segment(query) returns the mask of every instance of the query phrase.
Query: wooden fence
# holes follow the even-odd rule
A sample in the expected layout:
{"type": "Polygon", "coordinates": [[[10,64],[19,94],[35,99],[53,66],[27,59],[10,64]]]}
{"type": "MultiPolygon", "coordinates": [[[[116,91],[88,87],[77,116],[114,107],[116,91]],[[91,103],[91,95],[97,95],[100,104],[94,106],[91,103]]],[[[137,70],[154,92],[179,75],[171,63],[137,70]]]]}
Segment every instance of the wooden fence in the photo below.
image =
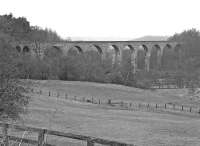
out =
{"type": "Polygon", "coordinates": [[[191,82],[182,80],[170,79],[156,79],[158,80],[154,80],[149,83],[150,85],[150,89],[174,89],[189,88],[199,88],[199,84],[198,81],[194,82],[195,81],[191,82]]]}
{"type": "Polygon", "coordinates": [[[136,146],[133,144],[129,144],[113,141],[108,140],[99,138],[92,137],[90,136],[78,135],[70,133],[67,133],[56,131],[45,129],[29,127],[23,126],[15,125],[4,123],[0,123],[0,127],[2,127],[2,135],[0,135],[0,139],[1,138],[3,142],[1,145],[2,146],[9,146],[9,141],[15,141],[30,144],[40,146],[54,146],[45,142],[45,135],[50,135],[73,139],[78,140],[85,141],[87,142],[87,146],[94,146],[96,142],[96,144],[106,145],[115,146],[136,146]],[[38,133],[38,139],[36,140],[26,139],[8,135],[8,130],[9,128],[18,130],[23,131],[28,131],[38,133]]]}
{"type": "Polygon", "coordinates": [[[163,112],[175,112],[193,114],[200,116],[200,107],[194,107],[186,105],[181,105],[170,103],[162,103],[164,104],[158,103],[154,103],[136,102],[132,102],[117,100],[112,100],[108,98],[106,99],[91,97],[85,97],[71,96],[64,92],[53,91],[37,89],[35,89],[31,91],[33,92],[42,95],[50,97],[55,97],[58,99],[72,100],[73,101],[89,103],[93,104],[104,105],[114,108],[119,109],[136,111],[136,110],[140,111],[142,110],[152,112],[158,112],[156,111],[163,112]]]}

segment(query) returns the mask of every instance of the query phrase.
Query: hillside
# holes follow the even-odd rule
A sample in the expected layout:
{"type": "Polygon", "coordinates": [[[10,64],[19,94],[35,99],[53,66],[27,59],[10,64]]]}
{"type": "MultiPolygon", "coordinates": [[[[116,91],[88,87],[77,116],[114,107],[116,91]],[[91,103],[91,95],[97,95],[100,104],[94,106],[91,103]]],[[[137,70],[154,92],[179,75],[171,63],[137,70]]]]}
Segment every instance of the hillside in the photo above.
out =
{"type": "MultiPolygon", "coordinates": [[[[180,102],[188,102],[178,95],[186,92],[182,90],[171,90],[172,92],[168,90],[153,91],[149,91],[117,85],[109,84],[103,84],[83,82],[46,81],[31,81],[33,86],[38,90],[47,91],[47,92],[40,95],[36,93],[31,94],[32,98],[31,102],[28,108],[29,112],[28,114],[23,116],[23,124],[30,126],[39,127],[78,134],[86,135],[129,143],[135,144],[139,146],[155,146],[168,145],[173,146],[177,145],[186,146],[197,146],[200,142],[198,135],[200,135],[199,124],[199,118],[197,117],[163,113],[159,113],[140,111],[131,111],[106,108],[104,106],[87,103],[83,103],[56,97],[56,91],[67,93],[69,96],[84,97],[91,97],[89,96],[97,97],[101,99],[106,99],[110,98],[124,100],[150,102],[167,102],[176,100],[180,102]],[[54,96],[48,96],[48,92],[49,90],[54,91],[54,96]]],[[[61,138],[48,136],[47,141],[52,144],[63,146],[68,144],[73,145],[84,145],[84,143],[61,138]]]]}
{"type": "Polygon", "coordinates": [[[51,80],[47,81],[43,80],[45,81],[33,81],[34,85],[38,88],[49,90],[57,91],[61,92],[66,93],[70,96],[84,97],[88,97],[99,98],[106,100],[108,99],[115,100],[132,101],[139,102],[160,103],[172,103],[181,105],[185,105],[197,107],[200,106],[200,100],[198,99],[191,99],[188,94],[188,90],[186,89],[175,89],[153,90],[146,90],[130,87],[124,86],[122,85],[97,83],[91,82],[69,81],[61,81],[51,80]]]}
{"type": "Polygon", "coordinates": [[[138,38],[132,40],[134,41],[166,41],[168,38],[168,36],[152,36],[148,35],[150,36],[145,36],[138,38]]]}

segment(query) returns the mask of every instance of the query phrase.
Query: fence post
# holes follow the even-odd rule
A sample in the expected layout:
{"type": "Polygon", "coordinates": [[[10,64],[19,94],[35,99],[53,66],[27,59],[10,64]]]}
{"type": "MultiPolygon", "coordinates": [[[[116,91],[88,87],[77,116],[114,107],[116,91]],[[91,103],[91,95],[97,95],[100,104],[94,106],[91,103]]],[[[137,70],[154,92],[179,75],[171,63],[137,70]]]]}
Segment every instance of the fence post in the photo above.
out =
{"type": "Polygon", "coordinates": [[[157,110],[158,106],[156,103],[156,108],[157,110]]]}
{"type": "Polygon", "coordinates": [[[173,104],[173,108],[175,111],[175,104],[173,104]]]}
{"type": "Polygon", "coordinates": [[[123,107],[123,101],[121,101],[121,107],[123,107]]]}
{"type": "Polygon", "coordinates": [[[94,142],[90,141],[92,140],[87,140],[87,146],[94,146],[94,142]]]}
{"type": "Polygon", "coordinates": [[[148,104],[147,104],[147,108],[148,110],[150,105],[148,104]]]}
{"type": "Polygon", "coordinates": [[[2,131],[3,138],[3,142],[4,146],[9,146],[8,137],[8,124],[4,124],[2,131]]]}
{"type": "Polygon", "coordinates": [[[68,97],[67,93],[65,93],[65,99],[69,98],[68,97]]]}
{"type": "Polygon", "coordinates": [[[190,107],[190,112],[192,112],[192,107],[190,107]]]}
{"type": "Polygon", "coordinates": [[[44,142],[45,144],[44,138],[45,134],[45,130],[41,130],[38,135],[38,146],[44,146],[45,145],[44,142]]]}
{"type": "Polygon", "coordinates": [[[99,104],[101,104],[100,98],[99,100],[99,104]]]}
{"type": "Polygon", "coordinates": [[[139,110],[141,106],[140,102],[138,106],[139,108],[139,110]]]}
{"type": "Polygon", "coordinates": [[[166,108],[166,103],[165,105],[165,110],[166,108]]]}
{"type": "Polygon", "coordinates": [[[111,105],[111,99],[108,99],[108,104],[111,105]]]}
{"type": "Polygon", "coordinates": [[[49,92],[49,96],[51,96],[50,90],[49,92]]]}
{"type": "Polygon", "coordinates": [[[182,106],[182,112],[183,110],[183,104],[182,106]]]}

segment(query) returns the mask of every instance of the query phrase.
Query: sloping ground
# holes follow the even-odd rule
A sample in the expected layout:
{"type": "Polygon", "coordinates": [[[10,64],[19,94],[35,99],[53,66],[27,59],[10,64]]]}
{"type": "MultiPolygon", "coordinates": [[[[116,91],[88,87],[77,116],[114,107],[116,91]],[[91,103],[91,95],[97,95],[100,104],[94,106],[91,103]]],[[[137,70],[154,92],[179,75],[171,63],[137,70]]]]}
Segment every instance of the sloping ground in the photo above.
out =
{"type": "Polygon", "coordinates": [[[196,107],[200,107],[200,99],[196,98],[191,98],[188,94],[188,93],[187,89],[172,89],[150,90],[145,90],[124,86],[120,85],[108,84],[93,83],[89,82],[67,81],[57,81],[53,80],[55,81],[33,81],[34,85],[41,89],[45,89],[50,90],[66,93],[71,96],[84,97],[93,97],[99,99],[108,99],[117,100],[128,101],[135,102],[133,101],[152,103],[173,103],[181,105],[186,105],[196,107]]]}
{"type": "MultiPolygon", "coordinates": [[[[66,132],[71,132],[75,134],[79,134],[91,136],[135,144],[139,146],[199,146],[200,142],[200,116],[193,116],[163,113],[156,113],[137,111],[115,110],[117,109],[106,108],[101,105],[96,105],[88,103],[82,103],[61,98],[51,97],[47,95],[40,95],[33,93],[35,94],[31,94],[32,98],[31,102],[28,108],[29,110],[29,114],[23,116],[23,121],[25,125],[50,129],[66,132]]],[[[163,90],[153,91],[137,89],[118,85],[81,82],[48,81],[31,81],[31,85],[42,90],[51,90],[63,92],[75,96],[85,97],[90,96],[108,99],[107,98],[131,101],[138,101],[162,103],[175,102],[182,104],[189,104],[197,106],[197,103],[186,98],[187,92],[186,90],[163,90]]],[[[70,145],[82,145],[85,143],[66,139],[60,139],[57,137],[53,137],[47,136],[47,142],[58,145],[65,145],[70,143],[70,145]]]]}
{"type": "Polygon", "coordinates": [[[137,38],[132,41],[168,41],[166,40],[170,37],[166,36],[142,36],[144,37],[137,38]]]}
{"type": "MultiPolygon", "coordinates": [[[[75,134],[79,134],[93,136],[113,140],[129,143],[137,144],[139,146],[199,146],[200,140],[200,117],[194,116],[185,116],[173,115],[162,113],[157,113],[134,111],[117,110],[107,109],[103,108],[102,106],[78,102],[62,99],[63,98],[58,99],[54,97],[51,97],[35,94],[32,95],[32,100],[29,107],[29,114],[23,117],[25,125],[46,128],[66,132],[71,132],[75,134]]],[[[59,139],[55,136],[53,141],[51,136],[46,139],[50,143],[60,145],[65,145],[70,141],[66,141],[66,139],[59,139]]]]}

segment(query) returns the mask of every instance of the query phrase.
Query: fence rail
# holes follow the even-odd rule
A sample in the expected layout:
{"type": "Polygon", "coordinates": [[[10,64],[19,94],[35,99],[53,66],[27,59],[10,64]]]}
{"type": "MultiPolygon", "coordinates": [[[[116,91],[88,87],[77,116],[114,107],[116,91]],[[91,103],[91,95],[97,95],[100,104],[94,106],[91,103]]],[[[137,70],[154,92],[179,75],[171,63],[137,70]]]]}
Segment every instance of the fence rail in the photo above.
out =
{"type": "Polygon", "coordinates": [[[194,82],[193,80],[193,82],[181,80],[171,79],[159,79],[152,81],[148,84],[150,84],[150,88],[153,89],[174,89],[189,88],[199,88],[199,84],[198,81],[194,82]]]}
{"type": "Polygon", "coordinates": [[[95,143],[98,144],[114,146],[137,146],[133,144],[128,144],[115,141],[108,140],[94,137],[88,136],[80,135],[69,133],[67,133],[56,131],[45,129],[30,127],[15,125],[10,124],[6,123],[0,123],[0,127],[2,127],[2,134],[0,137],[1,138],[3,139],[3,146],[9,146],[9,140],[14,140],[14,141],[26,143],[35,145],[40,146],[53,146],[53,145],[45,143],[45,135],[50,135],[62,137],[85,141],[87,142],[87,146],[94,146],[95,143]],[[38,141],[34,140],[22,138],[17,137],[8,135],[8,130],[9,128],[18,130],[23,131],[29,131],[38,133],[38,141]]]}

